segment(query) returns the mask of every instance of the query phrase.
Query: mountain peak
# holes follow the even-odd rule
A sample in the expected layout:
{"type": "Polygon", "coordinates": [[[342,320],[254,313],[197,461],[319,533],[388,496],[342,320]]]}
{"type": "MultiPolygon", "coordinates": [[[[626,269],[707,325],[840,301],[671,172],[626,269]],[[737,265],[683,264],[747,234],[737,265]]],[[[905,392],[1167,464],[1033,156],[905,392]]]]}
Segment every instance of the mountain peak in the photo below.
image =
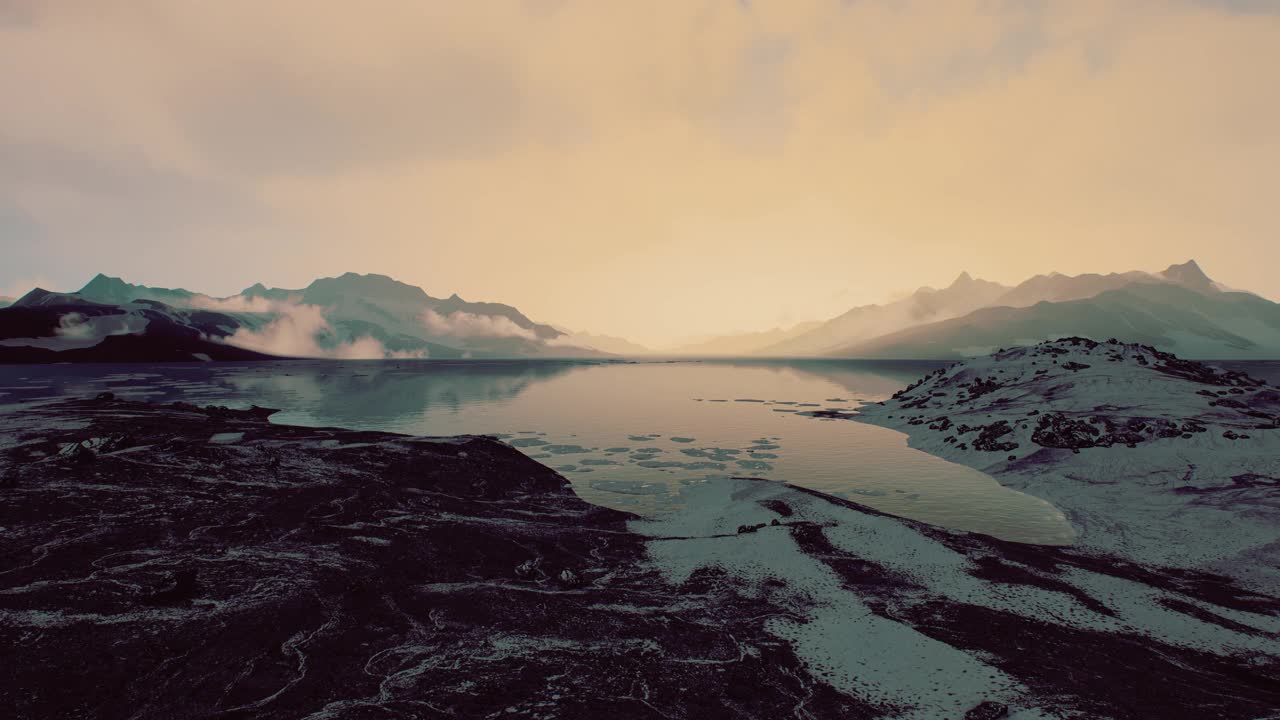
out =
{"type": "Polygon", "coordinates": [[[1184,263],[1172,265],[1159,274],[1168,280],[1193,289],[1206,290],[1215,288],[1213,281],[1206,275],[1193,258],[1184,263]]]}
{"type": "Polygon", "coordinates": [[[337,277],[316,279],[303,292],[303,298],[306,302],[325,305],[334,303],[345,297],[358,297],[363,296],[388,300],[394,299],[398,302],[420,303],[430,299],[421,288],[407,284],[385,275],[348,272],[337,277]]]}
{"type": "Polygon", "coordinates": [[[126,287],[130,285],[118,277],[109,276],[102,273],[98,273],[82,288],[81,292],[88,290],[126,287]]]}
{"type": "Polygon", "coordinates": [[[116,303],[126,303],[133,299],[135,292],[138,288],[120,278],[98,273],[76,293],[87,299],[99,302],[116,303]]]}
{"type": "Polygon", "coordinates": [[[12,303],[12,307],[32,307],[51,306],[84,305],[92,306],[101,304],[86,299],[75,293],[59,293],[36,287],[12,303]]]}
{"type": "Polygon", "coordinates": [[[966,271],[962,271],[956,279],[952,282],[951,287],[967,284],[973,282],[972,276],[966,271]]]}

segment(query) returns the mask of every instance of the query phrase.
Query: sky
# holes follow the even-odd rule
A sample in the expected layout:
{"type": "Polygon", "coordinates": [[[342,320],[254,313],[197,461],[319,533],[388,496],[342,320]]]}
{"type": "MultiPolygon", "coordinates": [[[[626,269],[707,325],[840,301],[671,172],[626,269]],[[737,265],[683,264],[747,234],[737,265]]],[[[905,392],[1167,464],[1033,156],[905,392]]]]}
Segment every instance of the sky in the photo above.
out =
{"type": "Polygon", "coordinates": [[[960,271],[1011,284],[1038,273],[1155,270],[1192,258],[1221,283],[1280,298],[1280,0],[529,0],[320,2],[316,0],[0,0],[0,295],[18,295],[35,285],[71,291],[100,271],[139,283],[230,295],[254,283],[291,288],[348,271],[384,273],[444,296],[510,303],[539,321],[659,345],[677,338],[789,325],[950,282],[960,271]]]}

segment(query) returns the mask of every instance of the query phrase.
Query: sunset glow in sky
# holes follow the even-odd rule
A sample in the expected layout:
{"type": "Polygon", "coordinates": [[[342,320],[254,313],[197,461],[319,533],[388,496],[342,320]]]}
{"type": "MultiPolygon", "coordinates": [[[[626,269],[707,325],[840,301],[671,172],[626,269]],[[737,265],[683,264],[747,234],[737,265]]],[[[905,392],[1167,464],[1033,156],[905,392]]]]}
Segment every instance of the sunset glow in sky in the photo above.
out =
{"type": "Polygon", "coordinates": [[[1279,299],[1280,282],[1280,3],[1263,0],[616,0],[377,0],[373,2],[124,0],[0,1],[0,296],[39,285],[70,291],[100,271],[136,282],[228,295],[256,282],[289,288],[348,271],[385,273],[442,296],[508,302],[541,321],[653,343],[705,333],[760,329],[833,315],[858,304],[886,301],[924,284],[944,285],[961,271],[1010,284],[1042,272],[1154,270],[1194,257],[1217,280],[1279,299]]]}

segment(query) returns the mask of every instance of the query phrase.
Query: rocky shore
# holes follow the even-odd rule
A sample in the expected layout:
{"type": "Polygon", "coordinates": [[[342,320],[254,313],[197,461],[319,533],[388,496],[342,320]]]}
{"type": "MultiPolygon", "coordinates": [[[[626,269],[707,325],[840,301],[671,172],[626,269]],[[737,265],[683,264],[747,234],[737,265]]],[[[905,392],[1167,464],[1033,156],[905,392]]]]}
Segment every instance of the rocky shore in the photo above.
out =
{"type": "Polygon", "coordinates": [[[781,483],[744,479],[691,486],[684,512],[648,520],[582,502],[561,476],[496,440],[480,437],[430,438],[270,424],[270,411],[137,403],[104,398],[37,405],[0,416],[0,705],[14,718],[364,718],[368,717],[691,718],[1258,718],[1280,706],[1280,598],[1208,571],[1136,561],[1093,548],[1038,547],[946,531],[781,483]]]}
{"type": "Polygon", "coordinates": [[[884,403],[862,407],[853,419],[897,429],[908,435],[911,446],[991,474],[1004,485],[1046,499],[1064,512],[1079,533],[1079,546],[1153,564],[1217,571],[1266,592],[1280,592],[1280,389],[1242,374],[1179,358],[1144,345],[1067,338],[960,362],[927,376],[884,403]]]}

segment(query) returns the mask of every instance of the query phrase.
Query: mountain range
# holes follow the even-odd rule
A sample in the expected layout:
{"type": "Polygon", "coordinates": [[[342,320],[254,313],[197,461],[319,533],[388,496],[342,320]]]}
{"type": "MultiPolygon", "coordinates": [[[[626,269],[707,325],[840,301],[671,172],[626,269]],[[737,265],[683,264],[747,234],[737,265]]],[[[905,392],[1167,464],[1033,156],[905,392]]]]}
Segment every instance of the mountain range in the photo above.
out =
{"type": "Polygon", "coordinates": [[[401,358],[593,357],[605,355],[601,351],[572,344],[565,333],[547,324],[536,323],[511,305],[466,301],[456,295],[435,299],[420,288],[381,275],[348,273],[334,278],[321,278],[300,289],[269,288],[257,283],[236,295],[220,298],[180,288],[150,287],[99,274],[75,293],[55,293],[38,287],[0,310],[0,361],[21,362],[174,359],[258,359],[266,357],[401,358]]]}
{"type": "MultiPolygon", "coordinates": [[[[0,299],[0,362],[177,359],[256,359],[266,357],[408,358],[592,357],[652,354],[645,347],[608,334],[575,333],[534,321],[511,305],[433,297],[420,288],[383,275],[346,273],[291,290],[256,284],[231,297],[216,297],[180,288],[150,287],[99,274],[73,294],[37,288],[8,306],[0,299]]],[[[1041,274],[1012,287],[962,273],[944,289],[925,287],[898,301],[855,307],[829,320],[758,332],[707,338],[678,347],[671,354],[899,359],[955,359],[1066,336],[1140,342],[1190,358],[1240,359],[1280,357],[1280,304],[1215,283],[1193,260],[1159,271],[1077,275],[1041,274]]]]}
{"type": "Polygon", "coordinates": [[[954,359],[986,353],[998,348],[1075,335],[1104,340],[1112,337],[1147,344],[1193,358],[1236,359],[1280,357],[1280,305],[1250,293],[1232,291],[1209,278],[1194,260],[1154,273],[1138,271],[1070,276],[1057,273],[1037,275],[1013,287],[962,274],[945,289],[922,288],[900,301],[856,307],[827,321],[774,332],[786,337],[770,342],[753,342],[763,334],[718,337],[713,345],[683,346],[677,352],[719,354],[718,348],[733,348],[733,354],[787,357],[822,356],[879,359],[954,359]]]}

